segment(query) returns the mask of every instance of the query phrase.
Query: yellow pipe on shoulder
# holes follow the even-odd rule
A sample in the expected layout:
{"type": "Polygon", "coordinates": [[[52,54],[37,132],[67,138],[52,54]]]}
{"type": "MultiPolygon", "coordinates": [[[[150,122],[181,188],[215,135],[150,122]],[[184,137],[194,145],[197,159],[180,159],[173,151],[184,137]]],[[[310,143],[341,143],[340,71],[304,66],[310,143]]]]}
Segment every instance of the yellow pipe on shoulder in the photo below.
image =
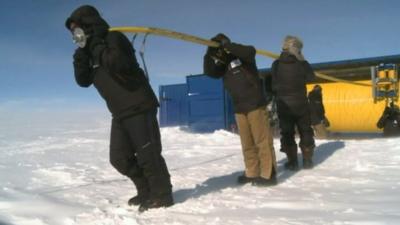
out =
{"type": "MultiPolygon", "coordinates": [[[[218,47],[219,43],[206,39],[191,35],[165,29],[150,27],[114,27],[109,29],[112,31],[116,31],[132,33],[141,33],[158,35],[190,42],[208,46],[213,47],[218,47]]],[[[361,82],[350,81],[333,77],[325,74],[317,73],[316,72],[316,76],[323,79],[338,82],[346,83],[361,86],[366,86],[370,87],[372,85],[361,82]]],[[[256,53],[261,55],[275,59],[279,58],[279,54],[274,53],[269,51],[256,49],[256,53]]]]}

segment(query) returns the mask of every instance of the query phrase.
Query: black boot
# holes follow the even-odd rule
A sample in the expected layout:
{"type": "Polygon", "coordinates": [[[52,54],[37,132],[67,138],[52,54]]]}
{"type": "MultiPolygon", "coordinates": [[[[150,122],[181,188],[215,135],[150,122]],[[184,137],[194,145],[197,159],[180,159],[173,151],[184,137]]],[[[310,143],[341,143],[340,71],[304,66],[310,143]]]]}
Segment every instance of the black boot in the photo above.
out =
{"type": "Polygon", "coordinates": [[[169,173],[164,159],[161,154],[161,144],[159,141],[155,141],[145,145],[145,146],[138,150],[136,154],[138,159],[139,164],[143,171],[143,177],[145,177],[147,182],[147,189],[149,198],[145,202],[139,205],[140,211],[144,211],[148,208],[155,208],[167,206],[173,204],[172,195],[172,187],[169,173]]]}
{"type": "Polygon", "coordinates": [[[312,169],[314,165],[312,160],[314,149],[315,146],[311,146],[309,147],[303,147],[301,148],[303,157],[303,168],[306,169],[312,169]]]}
{"type": "Polygon", "coordinates": [[[277,185],[278,183],[275,170],[273,169],[271,176],[269,179],[261,177],[258,177],[253,180],[252,185],[256,186],[260,186],[265,187],[277,185]]]}
{"type": "Polygon", "coordinates": [[[149,189],[147,180],[143,177],[131,177],[131,179],[135,185],[137,190],[137,195],[133,197],[128,200],[128,205],[130,206],[134,206],[139,205],[145,202],[149,199],[149,189]]]}
{"type": "Polygon", "coordinates": [[[299,169],[297,157],[295,158],[297,159],[291,160],[288,159],[288,162],[284,163],[284,168],[291,171],[297,171],[299,169]]]}
{"type": "Polygon", "coordinates": [[[257,177],[248,177],[244,174],[242,175],[241,175],[237,178],[237,182],[240,184],[252,183],[256,178],[257,177]]]}
{"type": "Polygon", "coordinates": [[[128,205],[130,206],[134,206],[139,205],[147,201],[148,200],[148,196],[146,195],[147,196],[141,195],[137,195],[133,197],[128,200],[128,205]]]}
{"type": "Polygon", "coordinates": [[[173,199],[172,194],[167,194],[153,199],[149,199],[144,202],[145,203],[140,204],[139,209],[138,209],[140,213],[145,211],[149,209],[155,208],[168,207],[173,205],[174,203],[173,199]]]}
{"type": "Polygon", "coordinates": [[[298,165],[297,150],[297,146],[292,146],[288,147],[285,147],[285,149],[283,151],[286,153],[288,161],[285,163],[284,164],[284,168],[288,170],[295,171],[299,170],[298,169],[298,165]]]}

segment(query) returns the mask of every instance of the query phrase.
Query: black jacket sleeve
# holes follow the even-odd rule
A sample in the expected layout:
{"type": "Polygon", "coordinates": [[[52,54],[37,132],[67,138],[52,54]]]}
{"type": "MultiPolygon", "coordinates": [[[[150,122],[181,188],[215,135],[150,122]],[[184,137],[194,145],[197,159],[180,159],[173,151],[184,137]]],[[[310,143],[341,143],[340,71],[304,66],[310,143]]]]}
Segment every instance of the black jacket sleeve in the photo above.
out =
{"type": "Polygon", "coordinates": [[[100,54],[100,56],[93,55],[93,58],[100,58],[101,65],[105,67],[115,81],[128,90],[134,91],[140,87],[146,79],[143,72],[138,63],[135,55],[135,51],[133,47],[125,35],[119,32],[110,32],[107,36],[105,42],[99,42],[98,46],[93,48],[92,53],[96,54],[100,54]]]}
{"type": "Polygon", "coordinates": [[[73,57],[73,61],[74,69],[75,79],[78,85],[82,87],[89,87],[93,82],[93,75],[89,56],[85,51],[85,50],[81,48],[77,48],[75,52],[73,57]]]}
{"type": "Polygon", "coordinates": [[[271,68],[271,90],[274,96],[275,94],[276,96],[277,88],[278,90],[277,79],[277,69],[279,62],[278,60],[275,60],[272,65],[271,68]]]}
{"type": "Polygon", "coordinates": [[[310,103],[310,107],[314,107],[315,112],[317,112],[317,115],[322,118],[325,118],[325,108],[324,108],[322,92],[314,90],[313,90],[309,92],[308,98],[310,103]]]}
{"type": "Polygon", "coordinates": [[[387,107],[386,107],[383,113],[379,119],[377,123],[377,127],[381,129],[385,126],[386,121],[389,116],[389,110],[391,110],[387,107]]]}
{"type": "Polygon", "coordinates": [[[229,53],[233,55],[246,62],[251,63],[255,63],[255,61],[256,49],[252,46],[247,46],[235,43],[227,43],[224,47],[229,53]]]}
{"type": "Polygon", "coordinates": [[[212,56],[216,54],[217,48],[215,48],[209,47],[204,57],[203,70],[204,73],[212,78],[220,78],[224,75],[226,66],[224,65],[217,65],[212,56]]]}
{"type": "Polygon", "coordinates": [[[301,61],[302,64],[304,69],[305,75],[305,79],[307,83],[314,81],[316,76],[315,75],[315,74],[310,64],[306,61],[301,61]]]}
{"type": "Polygon", "coordinates": [[[321,104],[322,114],[325,118],[325,107],[324,107],[322,95],[321,96],[321,104]]]}
{"type": "Polygon", "coordinates": [[[377,127],[381,129],[385,126],[385,124],[387,117],[382,116],[382,118],[381,116],[377,123],[377,127]]]}

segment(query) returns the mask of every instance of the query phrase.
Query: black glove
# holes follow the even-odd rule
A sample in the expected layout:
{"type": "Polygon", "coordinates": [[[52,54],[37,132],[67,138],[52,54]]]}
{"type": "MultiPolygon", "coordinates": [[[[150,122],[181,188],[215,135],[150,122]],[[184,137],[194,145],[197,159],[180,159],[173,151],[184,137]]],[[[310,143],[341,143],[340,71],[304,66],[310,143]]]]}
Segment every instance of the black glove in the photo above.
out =
{"type": "Polygon", "coordinates": [[[86,87],[90,86],[93,82],[93,75],[91,72],[91,62],[89,54],[84,48],[77,48],[73,56],[73,61],[75,78],[78,85],[82,87],[86,87]]]}
{"type": "Polygon", "coordinates": [[[106,46],[104,40],[101,38],[97,36],[92,36],[89,40],[89,50],[91,57],[93,61],[93,67],[97,67],[101,65],[102,54],[106,46]]]}
{"type": "Polygon", "coordinates": [[[229,62],[229,54],[224,50],[224,46],[230,42],[229,38],[225,35],[221,33],[220,33],[210,39],[212,40],[219,43],[219,47],[215,48],[210,48],[210,55],[212,59],[213,57],[214,62],[218,65],[227,65],[229,62]]]}
{"type": "Polygon", "coordinates": [[[227,52],[220,48],[218,48],[218,50],[216,52],[214,60],[220,61],[219,62],[219,63],[225,65],[229,63],[229,57],[227,52]]]}
{"type": "Polygon", "coordinates": [[[219,43],[221,45],[218,47],[223,48],[228,44],[230,43],[230,39],[224,34],[222,33],[220,33],[218,34],[212,38],[211,39],[211,40],[219,43]]]}
{"type": "Polygon", "coordinates": [[[89,56],[88,52],[85,49],[81,48],[77,48],[75,51],[74,55],[73,56],[74,62],[89,62],[90,57],[89,56]]]}
{"type": "Polygon", "coordinates": [[[80,19],[79,23],[81,27],[88,36],[87,44],[87,48],[93,61],[93,66],[95,67],[101,65],[101,59],[102,53],[106,46],[104,40],[105,36],[107,35],[109,26],[101,17],[97,16],[85,16],[80,19]]]}
{"type": "Polygon", "coordinates": [[[225,38],[223,39],[221,39],[220,44],[221,47],[225,49],[227,45],[231,43],[229,39],[225,38]]]}
{"type": "Polygon", "coordinates": [[[90,70],[91,65],[90,61],[90,57],[88,52],[85,49],[81,48],[77,48],[73,56],[73,63],[75,68],[78,68],[82,70],[82,69],[86,71],[86,70],[90,70]]]}

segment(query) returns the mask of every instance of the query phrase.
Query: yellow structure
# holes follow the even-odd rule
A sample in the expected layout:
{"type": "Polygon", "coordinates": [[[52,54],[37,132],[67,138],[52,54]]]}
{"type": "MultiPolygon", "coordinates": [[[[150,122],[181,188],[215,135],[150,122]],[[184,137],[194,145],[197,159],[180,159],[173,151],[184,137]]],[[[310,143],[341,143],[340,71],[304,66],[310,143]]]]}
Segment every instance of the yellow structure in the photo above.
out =
{"type": "MultiPolygon", "coordinates": [[[[381,101],[374,104],[374,100],[372,96],[372,87],[355,85],[343,83],[335,83],[324,83],[318,84],[322,87],[323,101],[326,113],[326,116],[330,122],[330,126],[328,129],[335,132],[378,132],[380,131],[375,125],[382,114],[386,105],[386,101],[381,101]]],[[[312,84],[307,86],[309,92],[315,84],[312,84]]],[[[370,84],[371,80],[363,81],[366,84],[370,84]]],[[[399,100],[396,104],[400,104],[399,100]]]]}

